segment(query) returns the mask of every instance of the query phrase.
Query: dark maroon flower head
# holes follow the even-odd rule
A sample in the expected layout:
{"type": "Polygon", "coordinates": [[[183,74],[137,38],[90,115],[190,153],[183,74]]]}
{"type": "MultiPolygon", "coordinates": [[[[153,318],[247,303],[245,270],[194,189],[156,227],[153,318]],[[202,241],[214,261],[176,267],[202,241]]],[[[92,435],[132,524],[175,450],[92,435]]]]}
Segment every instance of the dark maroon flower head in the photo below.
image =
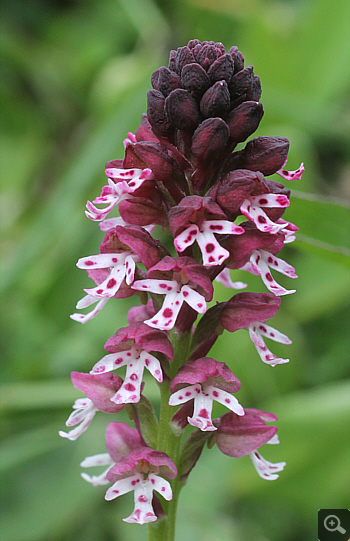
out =
{"type": "Polygon", "coordinates": [[[147,116],[154,134],[161,139],[165,137],[172,138],[177,131],[191,134],[196,130],[192,147],[192,153],[198,163],[210,160],[213,154],[232,148],[239,142],[243,141],[256,130],[263,114],[262,105],[258,103],[261,95],[260,79],[254,73],[252,65],[244,68],[244,59],[237,47],[233,47],[226,53],[222,43],[192,40],[186,45],[170,52],[169,68],[161,67],[152,74],[151,81],[153,89],[148,92],[147,116]],[[203,153],[204,139],[208,143],[208,153],[203,153]],[[215,145],[210,141],[215,133],[215,145]],[[200,127],[200,138],[197,131],[200,127]]]}

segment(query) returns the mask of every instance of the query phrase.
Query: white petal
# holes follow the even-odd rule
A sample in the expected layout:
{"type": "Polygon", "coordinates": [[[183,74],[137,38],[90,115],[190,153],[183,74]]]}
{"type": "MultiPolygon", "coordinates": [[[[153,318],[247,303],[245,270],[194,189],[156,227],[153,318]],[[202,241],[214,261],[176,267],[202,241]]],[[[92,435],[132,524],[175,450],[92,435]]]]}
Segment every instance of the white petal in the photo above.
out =
{"type": "Polygon", "coordinates": [[[269,291],[278,296],[294,293],[296,290],[287,290],[278,284],[273,278],[270,272],[270,269],[262,258],[258,250],[254,250],[250,258],[251,263],[254,271],[258,271],[264,283],[269,291]]]}
{"type": "Polygon", "coordinates": [[[199,232],[197,236],[197,242],[202,254],[203,262],[203,266],[212,266],[219,265],[229,257],[229,252],[221,246],[211,230],[203,232],[199,232]]]}
{"type": "MultiPolygon", "coordinates": [[[[103,298],[105,299],[101,299],[93,310],[87,314],[82,314],[76,313],[71,315],[70,318],[76,321],[83,323],[83,324],[92,319],[101,311],[107,302],[109,298],[103,298]]],[[[88,295],[81,300],[93,298],[92,296],[88,295]]],[[[99,299],[96,299],[96,297],[94,302],[95,302],[99,299]]]]}
{"type": "Polygon", "coordinates": [[[166,480],[161,477],[154,474],[149,474],[148,479],[152,484],[152,488],[158,492],[169,502],[172,498],[172,491],[170,483],[166,480]]]}
{"type": "Polygon", "coordinates": [[[74,429],[67,433],[63,431],[59,431],[59,435],[72,441],[74,441],[87,430],[96,412],[99,411],[95,407],[94,410],[90,412],[89,413],[84,419],[80,425],[79,425],[74,429]]]}
{"type": "Polygon", "coordinates": [[[279,358],[270,351],[265,344],[260,334],[255,331],[255,325],[253,324],[248,327],[250,337],[260,357],[263,362],[270,365],[274,367],[278,364],[284,364],[289,362],[289,359],[279,358]]]}
{"type": "Polygon", "coordinates": [[[289,206],[290,202],[287,196],[283,194],[262,194],[258,196],[250,196],[249,198],[251,202],[252,206],[256,207],[275,208],[285,208],[289,206]]]}
{"type": "Polygon", "coordinates": [[[165,330],[169,330],[173,328],[175,324],[177,317],[182,305],[183,301],[183,297],[181,293],[175,291],[166,295],[163,304],[162,308],[151,319],[143,321],[148,325],[154,328],[165,330]]]}
{"type": "Polygon", "coordinates": [[[194,224],[193,224],[187,228],[181,233],[175,237],[174,242],[175,249],[179,252],[183,252],[187,247],[193,244],[197,237],[199,230],[198,226],[194,224]]]}
{"type": "Polygon", "coordinates": [[[92,374],[100,374],[112,371],[128,363],[131,357],[130,354],[130,350],[105,355],[101,360],[96,363],[90,372],[92,374]]]}
{"type": "Polygon", "coordinates": [[[109,453],[103,453],[92,456],[86,457],[80,464],[80,466],[86,468],[98,466],[110,465],[113,461],[110,456],[109,453]]]}
{"type": "Polygon", "coordinates": [[[184,388],[177,391],[170,396],[169,401],[169,405],[173,406],[182,404],[198,396],[201,392],[201,387],[198,383],[184,388]]]}
{"type": "Polygon", "coordinates": [[[234,234],[238,235],[243,234],[245,230],[240,226],[228,220],[209,220],[203,222],[201,228],[202,232],[206,232],[209,231],[216,234],[234,234]]]}
{"type": "Polygon", "coordinates": [[[135,258],[135,256],[133,256],[129,255],[126,259],[125,263],[126,279],[126,283],[129,285],[134,281],[135,269],[136,268],[135,259],[139,260],[139,258],[135,258]]]}
{"type": "Polygon", "coordinates": [[[290,265],[283,260],[273,255],[266,251],[261,249],[259,251],[263,259],[268,266],[285,275],[292,278],[296,278],[298,277],[295,273],[294,267],[290,265]]]}
{"type": "Polygon", "coordinates": [[[141,482],[142,477],[139,473],[117,481],[106,491],[105,498],[108,502],[109,501],[129,492],[134,491],[136,486],[141,482]]]}
{"type": "Polygon", "coordinates": [[[290,345],[292,342],[287,336],[270,326],[265,323],[258,322],[254,322],[256,323],[250,324],[255,326],[256,327],[256,331],[261,335],[271,339],[271,340],[284,344],[290,345]]]}
{"type": "Polygon", "coordinates": [[[275,234],[283,228],[283,224],[277,224],[270,220],[266,214],[260,207],[256,207],[252,205],[250,201],[246,199],[241,206],[240,209],[243,215],[245,215],[249,220],[253,221],[256,226],[260,231],[275,234]]]}
{"type": "Polygon", "coordinates": [[[134,501],[135,507],[133,513],[127,518],[123,519],[125,522],[143,524],[153,522],[157,520],[157,517],[154,512],[152,505],[153,489],[151,481],[148,479],[143,481],[135,488],[134,497],[134,501]]]}
{"type": "Polygon", "coordinates": [[[244,283],[239,281],[235,282],[233,282],[231,278],[229,269],[225,268],[216,278],[216,281],[228,288],[232,288],[237,290],[242,289],[247,287],[247,284],[244,283]]]}
{"type": "Polygon", "coordinates": [[[140,354],[140,359],[144,362],[145,366],[152,375],[158,382],[162,382],[163,381],[163,377],[161,365],[158,359],[146,351],[142,351],[141,356],[140,354]]]}
{"type": "Polygon", "coordinates": [[[205,298],[196,291],[192,289],[188,286],[184,285],[181,290],[182,296],[185,301],[196,311],[199,313],[205,313],[207,308],[205,298]]]}
{"type": "Polygon", "coordinates": [[[105,298],[110,298],[114,296],[117,292],[122,284],[126,274],[126,270],[125,266],[119,266],[114,268],[106,279],[100,284],[94,288],[90,289],[84,289],[84,291],[90,295],[105,298]]]}
{"type": "Polygon", "coordinates": [[[237,399],[231,394],[221,389],[217,388],[213,386],[209,386],[205,389],[208,394],[212,399],[220,403],[226,407],[239,416],[243,416],[245,412],[243,407],[239,403],[237,399]]]}
{"type": "Polygon", "coordinates": [[[177,281],[162,280],[150,279],[140,280],[135,282],[131,287],[134,289],[142,291],[147,291],[159,294],[167,294],[173,291],[178,291],[179,285],[177,281]]]}
{"type": "Polygon", "coordinates": [[[103,268],[114,267],[118,265],[124,265],[125,260],[128,256],[128,252],[123,253],[114,253],[93,255],[88,257],[80,258],[77,263],[77,268],[89,270],[96,268],[100,269],[103,268]]]}
{"type": "Polygon", "coordinates": [[[192,417],[187,418],[188,422],[193,426],[200,428],[200,430],[205,431],[213,431],[217,430],[212,423],[211,415],[212,411],[213,401],[212,397],[209,394],[202,390],[202,392],[195,397],[194,402],[194,411],[192,417]]]}
{"type": "Polygon", "coordinates": [[[277,432],[268,442],[265,443],[270,444],[278,444],[280,443],[277,432]]]}
{"type": "Polygon", "coordinates": [[[279,477],[277,473],[283,470],[286,464],[285,462],[276,463],[274,464],[268,461],[262,457],[258,451],[255,451],[249,454],[251,458],[254,466],[257,472],[261,478],[268,480],[275,480],[279,477]]]}

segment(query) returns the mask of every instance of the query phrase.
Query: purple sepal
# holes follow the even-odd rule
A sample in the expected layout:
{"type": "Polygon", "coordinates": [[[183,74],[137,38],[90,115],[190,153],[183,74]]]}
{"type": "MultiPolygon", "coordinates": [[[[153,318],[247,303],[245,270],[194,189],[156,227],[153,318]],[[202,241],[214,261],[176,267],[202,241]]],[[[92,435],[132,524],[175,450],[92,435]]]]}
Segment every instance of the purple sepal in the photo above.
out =
{"type": "Polygon", "coordinates": [[[210,197],[202,197],[195,195],[194,195],[183,198],[177,206],[171,208],[169,215],[169,227],[172,234],[175,237],[184,229],[188,227],[192,223],[199,225],[205,220],[212,219],[210,220],[221,219],[226,220],[227,217],[218,204],[213,201],[210,197]]]}
{"type": "Polygon", "coordinates": [[[138,322],[125,328],[120,328],[112,337],[108,339],[105,345],[105,349],[110,353],[116,353],[120,351],[128,350],[133,343],[145,350],[149,352],[154,351],[163,353],[171,360],[173,360],[174,354],[173,346],[171,344],[165,332],[161,330],[152,328],[142,322],[138,322]]]}
{"type": "Polygon", "coordinates": [[[142,447],[142,441],[138,431],[121,422],[112,422],[107,425],[106,432],[106,448],[113,461],[117,463],[123,456],[127,456],[132,450],[142,447]]]}
{"type": "Polygon", "coordinates": [[[226,121],[230,131],[230,137],[232,141],[231,148],[233,148],[237,143],[245,141],[251,134],[255,132],[259,125],[264,113],[264,110],[262,104],[256,101],[246,101],[231,111],[226,121]]]}
{"type": "Polygon", "coordinates": [[[146,141],[160,142],[159,141],[159,139],[153,133],[151,125],[148,120],[147,115],[143,112],[140,126],[136,129],[135,135],[137,142],[146,141]]]}
{"type": "Polygon", "coordinates": [[[122,378],[112,373],[107,373],[98,375],[94,375],[86,373],[72,372],[71,375],[71,379],[74,387],[83,392],[93,403],[98,410],[107,413],[115,413],[120,412],[123,408],[125,404],[117,405],[109,399],[119,390],[123,383],[122,378]]]}
{"type": "Polygon", "coordinates": [[[276,314],[281,302],[281,299],[271,294],[263,293],[243,292],[235,295],[227,302],[225,302],[220,315],[220,323],[225,329],[231,332],[247,327],[248,325],[257,321],[265,322],[276,314]]]}
{"type": "Polygon", "coordinates": [[[218,160],[219,156],[225,151],[227,143],[229,139],[229,129],[225,121],[220,118],[216,117],[204,120],[198,127],[194,133],[192,140],[192,144],[191,151],[194,158],[194,163],[197,168],[213,160],[218,160]]]}
{"type": "MultiPolygon", "coordinates": [[[[245,416],[238,416],[231,412],[229,412],[220,417],[218,425],[217,423],[216,443],[220,450],[225,454],[232,457],[242,457],[254,451],[261,446],[269,441],[277,433],[277,427],[273,426],[267,426],[263,419],[264,412],[259,412],[259,410],[249,409],[245,409],[245,416]]],[[[277,420],[276,415],[273,419],[269,416],[267,420],[277,420]]]]}
{"type": "Polygon", "coordinates": [[[159,241],[155,240],[146,230],[138,226],[129,226],[125,227],[121,226],[117,226],[115,230],[119,240],[129,247],[136,254],[140,257],[141,261],[145,266],[148,269],[154,266],[164,255],[168,254],[168,252],[164,245],[159,241]]]}
{"type": "Polygon", "coordinates": [[[265,233],[257,229],[253,222],[245,222],[240,224],[246,232],[242,235],[233,235],[228,238],[225,247],[230,253],[230,255],[227,266],[232,269],[242,268],[249,260],[252,253],[255,250],[263,249],[274,255],[281,251],[284,245],[284,233],[278,232],[277,234],[265,233]]]}
{"type": "Polygon", "coordinates": [[[142,322],[154,316],[156,312],[154,308],[153,300],[149,298],[147,304],[133,307],[128,311],[127,319],[129,326],[137,323],[142,322]]]}
{"type": "Polygon", "coordinates": [[[230,393],[237,392],[240,388],[241,384],[238,379],[224,362],[220,362],[208,357],[198,359],[190,364],[186,364],[181,367],[178,373],[173,379],[170,386],[171,393],[173,393],[184,387],[184,384],[190,384],[203,383],[209,380],[210,384],[226,391],[230,393]]]}
{"type": "Polygon", "coordinates": [[[189,423],[188,422],[188,417],[193,417],[194,407],[194,400],[190,400],[181,406],[174,415],[171,420],[172,431],[173,430],[175,434],[180,435],[189,423]]]}
{"type": "Polygon", "coordinates": [[[118,480],[128,477],[134,472],[136,468],[145,473],[156,469],[160,476],[170,479],[174,479],[177,474],[177,469],[174,463],[166,453],[146,447],[142,447],[132,451],[126,456],[122,457],[120,461],[109,470],[107,477],[110,482],[114,483],[118,480]]]}
{"type": "Polygon", "coordinates": [[[248,169],[252,171],[259,171],[264,175],[269,176],[278,171],[283,165],[287,158],[289,147],[289,143],[288,139],[279,137],[259,137],[249,141],[243,150],[233,153],[226,163],[224,168],[227,172],[234,169],[248,169]]]}
{"type": "Polygon", "coordinates": [[[244,169],[238,169],[228,173],[223,179],[218,187],[215,191],[215,198],[220,207],[231,214],[237,215],[240,214],[240,208],[245,199],[252,194],[257,195],[268,191],[265,184],[263,175],[259,172],[255,172],[244,169]]]}
{"type": "Polygon", "coordinates": [[[125,199],[119,205],[119,212],[121,216],[126,223],[132,223],[139,226],[156,225],[154,224],[167,226],[167,220],[160,195],[158,201],[135,197],[131,200],[125,199]]]}

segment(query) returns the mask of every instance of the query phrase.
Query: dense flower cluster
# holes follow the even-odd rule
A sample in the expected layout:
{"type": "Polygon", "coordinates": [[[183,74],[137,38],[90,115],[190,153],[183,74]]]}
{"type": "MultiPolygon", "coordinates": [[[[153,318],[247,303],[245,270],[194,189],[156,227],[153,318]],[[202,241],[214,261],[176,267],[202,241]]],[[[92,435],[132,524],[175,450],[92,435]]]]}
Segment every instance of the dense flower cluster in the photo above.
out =
{"type": "Polygon", "coordinates": [[[79,310],[96,304],[91,312],[73,314],[71,318],[84,323],[96,316],[109,300],[138,296],[141,303],[129,310],[127,327],[119,329],[105,344],[107,354],[92,367],[89,374],[72,372],[72,383],[87,397],[78,399],[66,424],[76,428],[60,436],[74,440],[87,429],[97,411],[118,414],[124,407],[135,421],[136,429],[115,421],[108,424],[106,434],[107,453],[89,457],[82,462],[82,467],[109,466],[98,476],[81,475],[94,486],[112,483],[106,493],[107,501],[134,490],[135,510],[125,521],[141,524],[156,521],[163,513],[163,505],[154,490],[169,502],[172,498],[172,486],[165,478],[178,481],[176,491],[187,478],[207,441],[213,443],[227,456],[240,457],[249,454],[258,473],[264,479],[275,480],[286,463],[272,464],[263,458],[258,450],[265,443],[278,443],[277,428],[266,424],[278,418],[273,414],[243,407],[234,396],[242,384],[227,365],[206,356],[223,329],[231,332],[246,329],[262,361],[272,366],[289,362],[271,353],[265,344],[265,338],[285,344],[291,343],[288,337],[267,324],[280,307],[281,296],[295,292],[278,285],[272,273],[279,272],[290,278],[297,278],[293,267],[277,256],[285,244],[294,241],[297,227],[281,218],[289,203],[290,190],[269,177],[275,173],[287,180],[301,179],[303,164],[295,171],[285,171],[289,141],[280,137],[260,137],[250,140],[241,150],[233,151],[256,130],[264,113],[260,100],[261,86],[252,66],[244,67],[244,56],[233,46],[226,54],[222,43],[193,41],[171,53],[168,67],[160,67],[151,76],[152,90],[148,91],[147,111],[135,133],[127,133],[124,159],[108,162],[105,171],[108,181],[100,196],[87,204],[86,217],[98,223],[105,234],[99,253],[79,259],[77,266],[86,271],[95,284],[77,304],[79,310]],[[269,293],[240,292],[208,309],[207,303],[213,300],[213,280],[217,280],[229,288],[243,289],[247,284],[232,281],[229,269],[241,269],[260,276],[269,293]],[[170,427],[158,420],[149,401],[143,394],[143,375],[146,368],[155,379],[168,399],[162,406],[172,411],[170,427]],[[151,235],[156,224],[172,238],[169,249],[151,235]],[[214,400],[230,410],[217,419],[211,418],[214,400]],[[164,432],[178,440],[176,453],[171,457],[171,445],[164,446],[164,432]],[[196,427],[180,451],[183,429],[189,424],[196,427]],[[109,216],[117,206],[120,217],[109,216]],[[119,376],[125,366],[124,379],[119,376]]]}

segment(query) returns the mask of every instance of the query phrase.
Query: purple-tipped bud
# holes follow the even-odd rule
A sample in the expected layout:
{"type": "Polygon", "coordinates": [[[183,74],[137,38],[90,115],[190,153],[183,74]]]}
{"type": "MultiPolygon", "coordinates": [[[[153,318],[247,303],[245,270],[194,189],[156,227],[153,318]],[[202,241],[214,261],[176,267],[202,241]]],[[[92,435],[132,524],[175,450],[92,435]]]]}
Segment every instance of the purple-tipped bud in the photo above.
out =
{"type": "Polygon", "coordinates": [[[165,102],[166,110],[169,120],[173,126],[180,130],[193,131],[198,125],[200,121],[200,115],[197,102],[185,89],[176,89],[168,96],[165,102]]]}
{"type": "Polygon", "coordinates": [[[176,71],[180,76],[182,68],[187,64],[193,63],[195,59],[194,58],[192,51],[186,46],[177,49],[176,62],[176,71]]]}
{"type": "Polygon", "coordinates": [[[262,104],[255,101],[246,101],[231,111],[226,121],[230,131],[230,136],[235,144],[245,141],[258,127],[264,113],[262,104]]]}
{"type": "Polygon", "coordinates": [[[203,116],[207,118],[216,116],[225,117],[228,113],[230,109],[230,95],[227,84],[225,80],[222,80],[217,82],[206,91],[201,100],[200,105],[200,109],[203,116]]]}
{"type": "Polygon", "coordinates": [[[260,78],[259,76],[254,76],[252,84],[250,91],[247,92],[246,99],[248,100],[255,101],[259,101],[262,93],[260,78]]]}
{"type": "Polygon", "coordinates": [[[234,62],[234,74],[238,73],[240,71],[244,68],[244,57],[242,54],[238,49],[238,47],[234,46],[233,45],[228,52],[232,58],[234,62]]]}

